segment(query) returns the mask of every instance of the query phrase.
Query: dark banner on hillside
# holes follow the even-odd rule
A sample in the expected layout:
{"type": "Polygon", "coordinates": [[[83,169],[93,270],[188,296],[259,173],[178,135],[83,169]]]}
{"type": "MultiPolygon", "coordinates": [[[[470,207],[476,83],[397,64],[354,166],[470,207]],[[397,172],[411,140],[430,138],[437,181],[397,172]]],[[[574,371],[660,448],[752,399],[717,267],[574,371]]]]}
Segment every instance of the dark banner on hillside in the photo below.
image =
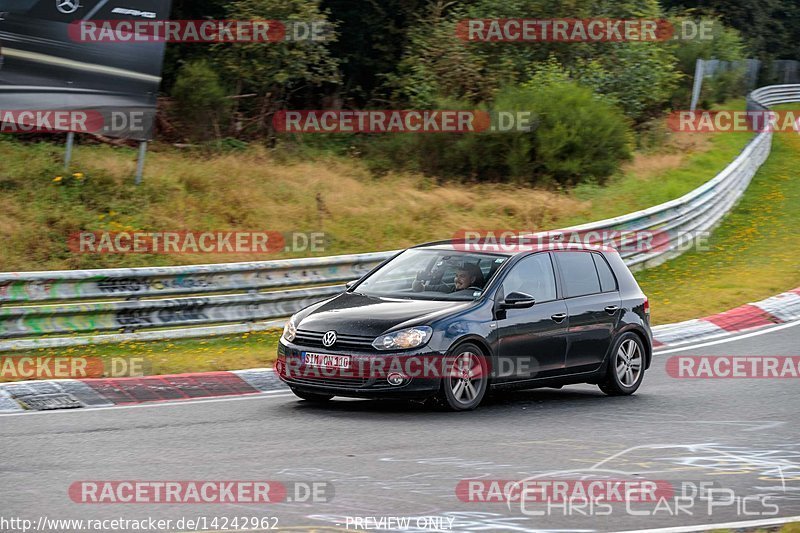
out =
{"type": "MultiPolygon", "coordinates": [[[[0,121],[8,122],[8,117],[31,116],[34,111],[39,117],[44,112],[83,112],[103,117],[100,127],[95,123],[91,130],[67,128],[62,131],[89,131],[113,137],[147,140],[152,139],[157,95],[160,84],[165,46],[165,42],[80,42],[69,32],[76,22],[90,20],[168,20],[172,0],[0,0],[0,117],[0,121]]],[[[21,126],[19,131],[30,131],[21,126]]],[[[34,131],[46,131],[45,127],[34,131]]],[[[4,132],[9,130],[7,122],[4,132]]]]}

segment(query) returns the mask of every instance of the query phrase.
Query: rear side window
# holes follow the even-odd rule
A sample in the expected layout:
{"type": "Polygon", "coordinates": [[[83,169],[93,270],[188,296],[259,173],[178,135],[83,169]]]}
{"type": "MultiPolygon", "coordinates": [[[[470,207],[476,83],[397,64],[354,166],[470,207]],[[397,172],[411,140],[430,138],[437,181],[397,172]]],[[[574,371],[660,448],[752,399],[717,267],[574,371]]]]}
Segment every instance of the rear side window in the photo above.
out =
{"type": "Polygon", "coordinates": [[[592,254],[599,275],[602,292],[612,292],[617,290],[617,285],[616,280],[606,260],[600,254],[592,254]]]}
{"type": "Polygon", "coordinates": [[[601,291],[601,286],[596,267],[591,253],[585,252],[559,252],[557,255],[565,288],[565,296],[568,298],[600,293],[601,291]]]}
{"type": "Polygon", "coordinates": [[[527,257],[514,266],[503,282],[503,289],[505,296],[515,291],[532,295],[537,302],[546,302],[556,299],[556,287],[554,271],[549,253],[543,253],[527,257]]]}

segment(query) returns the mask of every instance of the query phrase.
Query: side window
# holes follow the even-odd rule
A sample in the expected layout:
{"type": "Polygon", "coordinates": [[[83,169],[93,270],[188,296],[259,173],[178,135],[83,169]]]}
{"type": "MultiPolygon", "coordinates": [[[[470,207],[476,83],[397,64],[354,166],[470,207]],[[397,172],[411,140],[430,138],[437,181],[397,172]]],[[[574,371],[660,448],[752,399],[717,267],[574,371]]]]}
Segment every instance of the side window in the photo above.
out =
{"type": "Polygon", "coordinates": [[[606,260],[600,254],[592,254],[599,275],[602,292],[612,292],[617,290],[617,285],[616,280],[606,260]]]}
{"type": "Polygon", "coordinates": [[[503,290],[506,295],[512,292],[520,292],[532,295],[537,302],[544,302],[556,299],[556,287],[554,271],[550,255],[546,253],[541,253],[523,259],[513,267],[503,282],[503,290]]]}
{"type": "Polygon", "coordinates": [[[565,285],[565,296],[569,298],[599,293],[601,292],[601,286],[596,267],[591,253],[575,251],[577,252],[558,252],[557,256],[562,275],[563,281],[565,285]]]}

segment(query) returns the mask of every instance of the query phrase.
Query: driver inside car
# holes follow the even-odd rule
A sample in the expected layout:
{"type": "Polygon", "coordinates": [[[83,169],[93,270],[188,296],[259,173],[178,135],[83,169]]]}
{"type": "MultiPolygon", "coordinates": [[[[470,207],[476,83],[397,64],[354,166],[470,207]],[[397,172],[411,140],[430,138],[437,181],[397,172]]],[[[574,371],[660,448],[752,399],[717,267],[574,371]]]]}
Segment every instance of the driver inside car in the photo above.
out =
{"type": "Polygon", "coordinates": [[[412,290],[416,292],[431,291],[446,293],[450,293],[465,290],[483,290],[484,280],[483,274],[480,268],[477,264],[469,263],[465,263],[456,270],[454,278],[454,286],[452,287],[445,283],[434,285],[427,285],[421,280],[415,280],[412,285],[412,290]]]}

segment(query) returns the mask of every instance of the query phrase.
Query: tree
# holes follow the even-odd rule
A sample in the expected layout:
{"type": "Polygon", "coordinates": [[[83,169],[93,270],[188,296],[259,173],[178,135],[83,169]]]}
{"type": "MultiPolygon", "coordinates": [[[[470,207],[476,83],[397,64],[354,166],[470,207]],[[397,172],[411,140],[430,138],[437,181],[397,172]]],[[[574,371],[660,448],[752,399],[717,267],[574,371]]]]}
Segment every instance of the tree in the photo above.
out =
{"type": "MultiPolygon", "coordinates": [[[[208,50],[206,46],[193,44],[169,43],[166,48],[163,72],[162,91],[170,94],[177,78],[178,72],[185,63],[195,60],[208,59],[208,50]]],[[[225,15],[225,2],[221,0],[173,0],[170,20],[182,20],[223,19],[225,15]]]]}
{"type": "MultiPolygon", "coordinates": [[[[311,88],[323,87],[327,84],[338,85],[340,81],[337,60],[330,55],[329,45],[336,37],[335,32],[330,28],[323,41],[301,40],[273,43],[226,43],[214,45],[212,51],[223,78],[233,85],[235,97],[250,93],[257,95],[255,108],[249,109],[250,120],[243,127],[252,127],[257,135],[271,129],[270,118],[275,111],[286,106],[296,95],[311,88]]],[[[288,23],[309,23],[313,21],[328,22],[328,14],[320,9],[320,0],[236,0],[228,4],[227,18],[237,20],[276,20],[288,23]]]]}
{"type": "Polygon", "coordinates": [[[330,12],[331,20],[337,25],[338,39],[330,45],[331,55],[340,62],[343,81],[341,95],[346,101],[360,107],[367,105],[384,105],[391,95],[385,84],[385,78],[394,73],[408,43],[409,32],[416,24],[429,0],[322,0],[322,8],[330,12]]]}
{"type": "Polygon", "coordinates": [[[627,115],[637,121],[643,121],[657,113],[668,104],[671,94],[680,78],[675,59],[664,42],[584,43],[537,42],[533,43],[467,42],[455,38],[457,22],[465,19],[494,18],[663,18],[663,12],[656,0],[617,1],[603,0],[581,3],[564,0],[478,0],[474,2],[447,2],[440,0],[432,3],[430,12],[418,28],[412,30],[409,47],[398,68],[398,73],[390,78],[397,97],[406,99],[415,105],[427,106],[441,98],[466,99],[473,102],[489,101],[500,87],[526,82],[537,65],[552,58],[567,70],[569,77],[607,96],[621,106],[627,115]]]}
{"type": "Polygon", "coordinates": [[[744,37],[752,53],[762,59],[778,58],[783,59],[800,59],[800,4],[795,0],[664,0],[665,8],[680,9],[688,9],[700,15],[719,16],[725,24],[738,30],[744,37]]]}

